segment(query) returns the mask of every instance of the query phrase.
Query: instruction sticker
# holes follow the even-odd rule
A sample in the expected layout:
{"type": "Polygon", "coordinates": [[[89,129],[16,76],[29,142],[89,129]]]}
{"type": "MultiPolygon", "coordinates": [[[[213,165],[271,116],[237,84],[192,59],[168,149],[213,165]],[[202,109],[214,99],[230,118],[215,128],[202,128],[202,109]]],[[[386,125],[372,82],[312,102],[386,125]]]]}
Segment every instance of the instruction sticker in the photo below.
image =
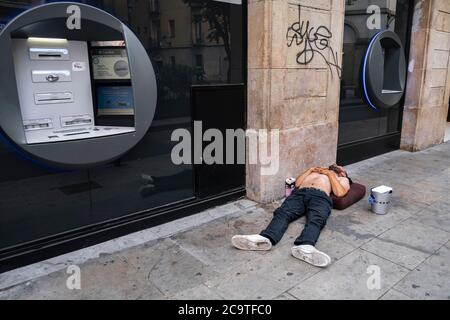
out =
{"type": "Polygon", "coordinates": [[[86,63],[84,62],[73,62],[72,65],[72,70],[75,72],[79,72],[86,71],[86,63]]]}

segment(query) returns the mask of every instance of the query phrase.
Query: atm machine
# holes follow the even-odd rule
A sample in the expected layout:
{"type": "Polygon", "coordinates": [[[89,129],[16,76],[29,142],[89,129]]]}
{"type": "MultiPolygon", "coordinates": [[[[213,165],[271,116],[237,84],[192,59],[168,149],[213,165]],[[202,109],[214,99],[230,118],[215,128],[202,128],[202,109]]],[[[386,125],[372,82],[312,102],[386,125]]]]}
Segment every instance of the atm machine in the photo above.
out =
{"type": "Polygon", "coordinates": [[[78,168],[94,166],[108,162],[120,157],[140,141],[150,127],[155,112],[157,95],[155,74],[147,53],[140,42],[127,26],[114,17],[103,11],[87,5],[70,3],[53,3],[34,8],[17,17],[0,33],[0,56],[4,57],[0,62],[0,98],[2,102],[0,109],[0,124],[3,134],[21,153],[38,161],[61,167],[78,168]],[[79,9],[80,28],[68,28],[67,21],[70,17],[70,7],[79,9]]]}
{"type": "Polygon", "coordinates": [[[107,121],[103,121],[103,125],[98,125],[96,118],[105,115],[127,115],[134,116],[134,106],[128,59],[125,46],[117,48],[103,49],[89,49],[88,42],[49,38],[29,38],[27,39],[13,39],[14,64],[25,137],[28,144],[50,143],[115,135],[135,132],[134,126],[127,127],[108,125],[107,121]],[[126,80],[123,84],[114,80],[126,80]]]}

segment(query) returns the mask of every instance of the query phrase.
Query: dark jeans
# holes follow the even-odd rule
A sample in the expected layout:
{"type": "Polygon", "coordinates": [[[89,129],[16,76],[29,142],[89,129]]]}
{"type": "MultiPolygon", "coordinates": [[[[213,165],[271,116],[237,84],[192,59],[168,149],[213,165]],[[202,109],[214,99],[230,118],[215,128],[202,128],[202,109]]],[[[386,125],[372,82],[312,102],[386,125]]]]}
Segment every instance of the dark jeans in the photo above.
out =
{"type": "Polygon", "coordinates": [[[281,207],[274,212],[274,217],[270,224],[260,235],[270,239],[273,245],[277,244],[282,238],[287,229],[289,224],[305,215],[307,219],[305,227],[302,233],[295,241],[295,245],[315,245],[320,235],[321,231],[325,226],[332,209],[332,199],[325,193],[317,189],[308,188],[298,189],[296,188],[288,198],[284,202],[281,207]]]}

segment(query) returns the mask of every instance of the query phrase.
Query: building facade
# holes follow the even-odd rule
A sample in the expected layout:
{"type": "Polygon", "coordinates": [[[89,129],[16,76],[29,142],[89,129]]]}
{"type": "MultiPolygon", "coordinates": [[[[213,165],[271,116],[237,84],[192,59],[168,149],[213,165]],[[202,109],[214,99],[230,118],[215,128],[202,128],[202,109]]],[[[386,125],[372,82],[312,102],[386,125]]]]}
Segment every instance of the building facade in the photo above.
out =
{"type": "MultiPolygon", "coordinates": [[[[44,167],[19,156],[2,129],[0,149],[0,271],[42,259],[198,212],[203,209],[244,196],[259,202],[266,203],[283,197],[285,178],[297,175],[311,166],[324,166],[336,162],[345,165],[398,149],[418,151],[443,142],[447,125],[450,95],[450,2],[443,0],[174,0],[85,0],[78,1],[104,10],[120,20],[135,33],[146,50],[156,74],[158,97],[155,117],[149,131],[138,145],[120,159],[102,166],[72,170],[44,167]],[[224,134],[229,129],[277,131],[279,139],[279,170],[269,175],[264,174],[265,164],[251,162],[248,149],[246,163],[206,165],[203,161],[181,164],[174,164],[170,155],[175,145],[171,133],[180,128],[194,134],[195,124],[200,122],[203,133],[210,129],[217,129],[224,134]],[[390,108],[371,108],[364,93],[361,74],[371,41],[381,30],[390,30],[400,39],[406,59],[406,85],[402,99],[390,108]]],[[[34,0],[26,1],[0,0],[0,30],[21,13],[51,1],[34,0]]],[[[114,119],[118,123],[130,120],[120,116],[114,119]]],[[[209,145],[203,140],[201,147],[209,145]]]]}
{"type": "Polygon", "coordinates": [[[247,165],[247,194],[256,201],[268,202],[283,196],[283,178],[296,175],[311,166],[326,165],[335,161],[347,164],[400,148],[411,151],[418,151],[443,142],[446,131],[450,89],[449,76],[449,2],[437,0],[397,1],[367,1],[363,0],[333,1],[286,0],[274,1],[255,1],[248,3],[249,46],[248,105],[249,115],[248,124],[249,128],[280,129],[280,172],[274,176],[261,176],[261,165],[247,165]],[[404,97],[398,105],[386,110],[372,110],[362,98],[361,83],[361,65],[370,40],[378,31],[387,29],[394,31],[404,44],[407,61],[407,83],[404,97]],[[322,47],[316,45],[321,36],[326,36],[322,47]]]}

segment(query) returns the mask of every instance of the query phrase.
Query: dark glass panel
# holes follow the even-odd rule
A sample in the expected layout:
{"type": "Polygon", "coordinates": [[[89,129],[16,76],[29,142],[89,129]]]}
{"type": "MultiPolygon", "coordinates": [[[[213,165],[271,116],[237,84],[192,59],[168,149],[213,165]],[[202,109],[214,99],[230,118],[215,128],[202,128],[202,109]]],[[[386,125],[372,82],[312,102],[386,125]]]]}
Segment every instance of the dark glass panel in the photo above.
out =
{"type": "MultiPolygon", "coordinates": [[[[10,246],[21,244],[112,219],[193,198],[195,193],[194,186],[194,170],[192,165],[178,166],[172,163],[170,155],[174,144],[171,140],[173,130],[180,128],[192,129],[191,85],[212,85],[217,86],[244,82],[242,6],[224,2],[199,0],[89,0],[78,1],[104,9],[117,17],[131,28],[143,43],[155,68],[158,84],[158,102],[154,121],[148,133],[136,147],[116,162],[95,169],[64,172],[42,167],[18,156],[12,149],[0,144],[0,251],[10,246]]],[[[12,18],[30,7],[51,1],[32,0],[16,2],[0,0],[0,28],[12,18]]],[[[127,125],[131,120],[123,115],[109,120],[119,125],[127,125]]]]}
{"type": "Polygon", "coordinates": [[[380,29],[369,29],[367,23],[373,13],[366,13],[369,5],[377,5],[380,9],[381,29],[389,29],[396,32],[399,36],[406,49],[409,23],[409,14],[411,7],[411,1],[403,0],[358,1],[352,0],[347,0],[345,13],[343,72],[341,83],[339,138],[339,145],[346,144],[398,132],[400,131],[400,117],[403,106],[402,102],[393,108],[386,110],[375,110],[369,107],[363,98],[361,84],[361,65],[370,40],[380,29]]]}

